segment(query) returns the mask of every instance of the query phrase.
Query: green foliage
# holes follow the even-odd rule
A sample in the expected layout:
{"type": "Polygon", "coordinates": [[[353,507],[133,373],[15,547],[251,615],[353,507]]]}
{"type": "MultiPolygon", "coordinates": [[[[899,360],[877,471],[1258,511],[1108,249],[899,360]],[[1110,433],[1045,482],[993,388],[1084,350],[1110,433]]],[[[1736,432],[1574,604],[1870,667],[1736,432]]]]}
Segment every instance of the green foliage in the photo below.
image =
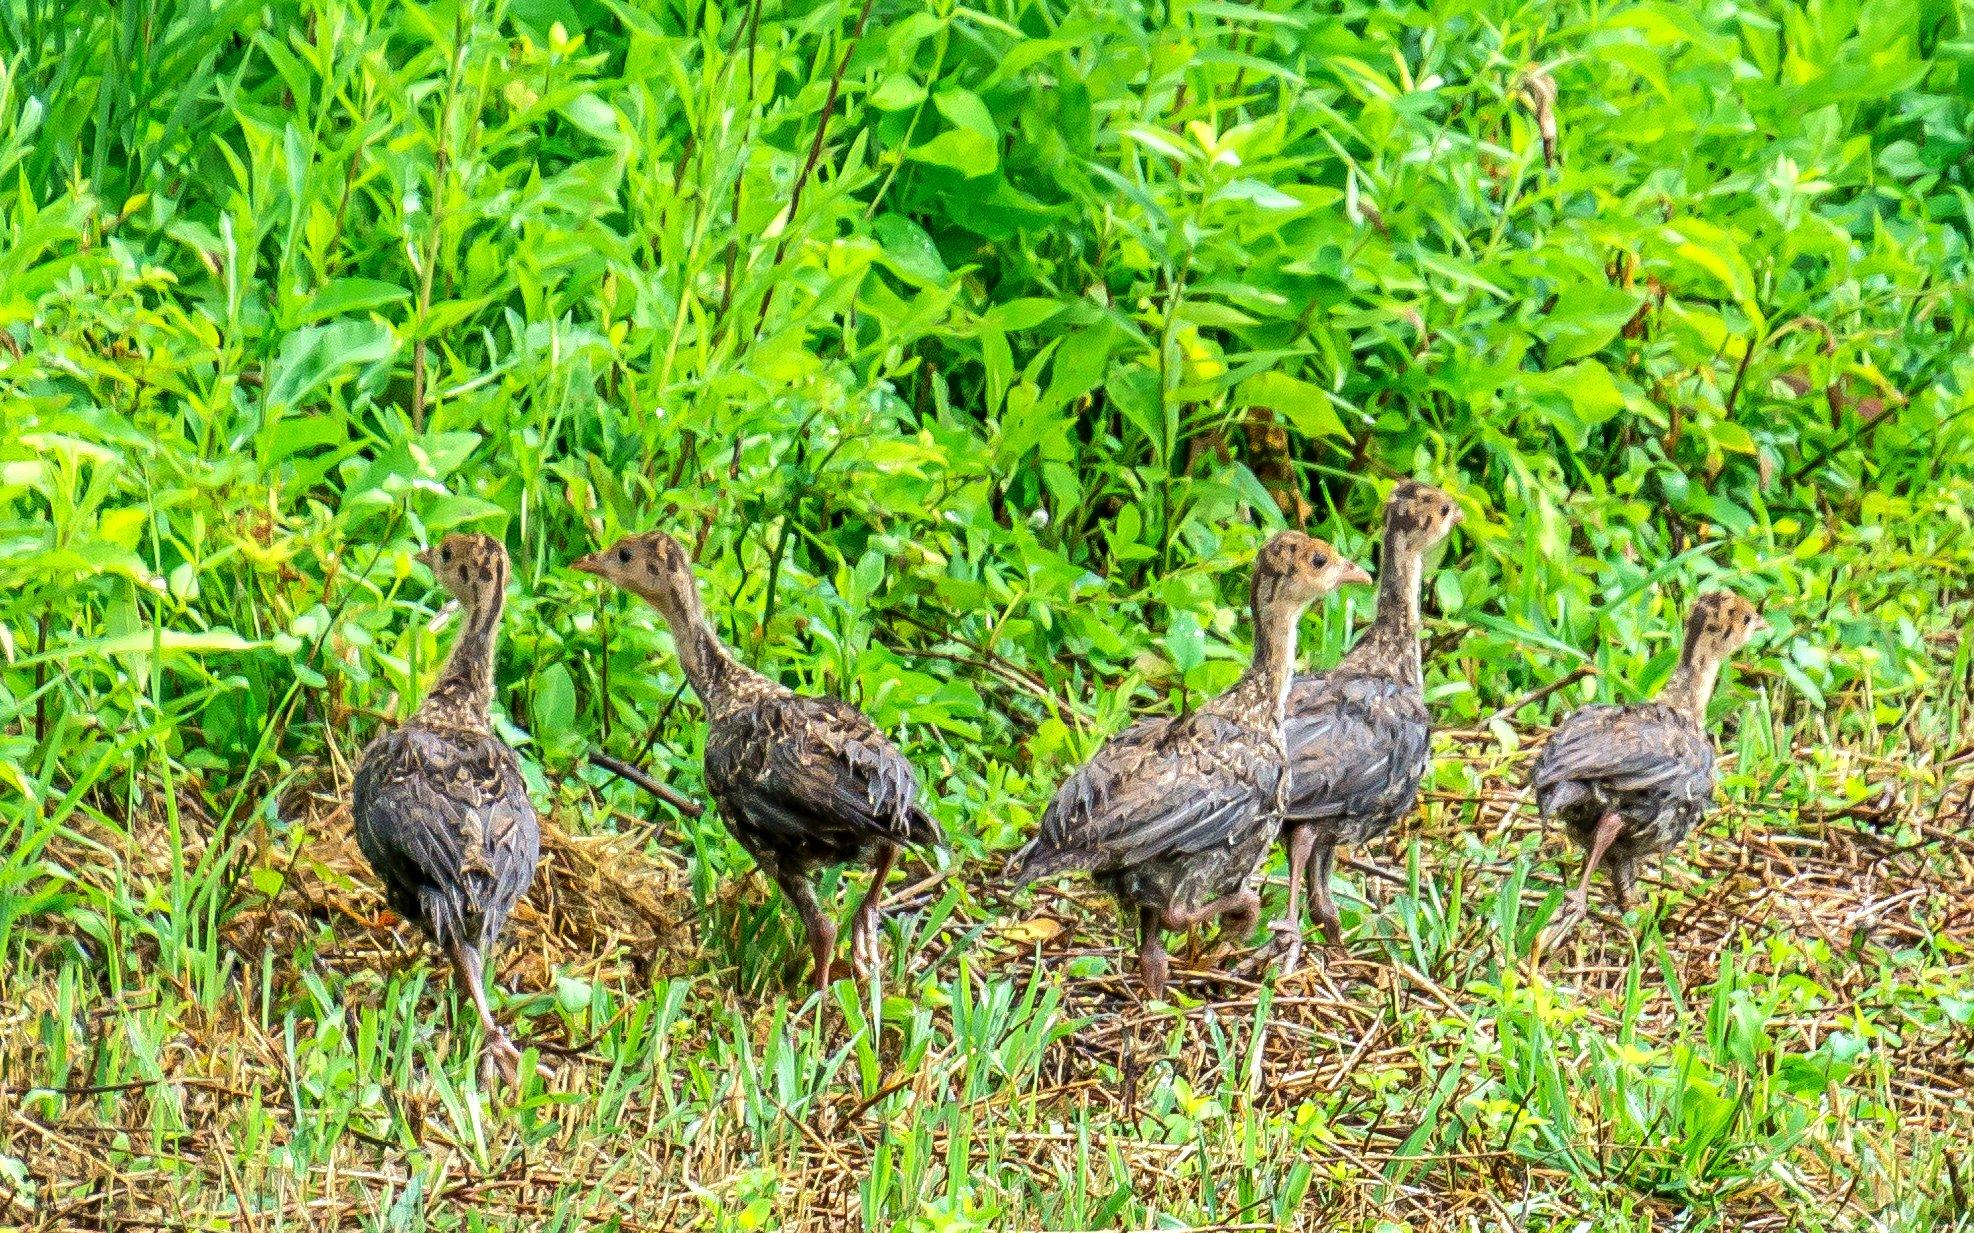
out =
{"type": "MultiPolygon", "coordinates": [[[[328,1161],[339,1126],[400,1134],[376,1077],[430,1076],[456,1139],[492,1169],[478,1107],[415,1026],[423,984],[396,978],[351,1010],[338,977],[301,998],[219,937],[243,901],[233,840],[290,824],[269,804],[303,767],[334,763],[419,695],[444,639],[409,554],[457,526],[502,534],[517,563],[496,705],[542,799],[600,827],[634,799],[583,764],[590,748],[655,758],[661,778],[696,787],[696,722],[661,627],[563,567],[621,531],[665,525],[696,543],[712,610],[747,657],[793,686],[850,696],[899,737],[931,786],[961,862],[997,859],[1028,831],[1056,777],[1139,711],[1177,708],[1227,685],[1243,661],[1241,566],[1288,511],[1368,561],[1381,493],[1403,474],[1445,485],[1469,514],[1430,584],[1429,696],[1441,721],[1514,749],[1525,726],[1585,700],[1648,693],[1671,669],[1682,606],[1712,584],[1757,596],[1775,630],[1724,700],[1735,798],[1846,807],[1874,790],[1848,763],[1792,753],[1797,741],[1906,752],[1963,746],[1974,488],[1973,40],[1950,0],[1671,4],[1650,0],[1346,0],[1324,5],[1028,0],[962,5],[445,0],[426,3],[3,0],[0,43],[0,961],[73,1016],[164,971],[175,989],[73,1081],[153,1080],[178,1014],[240,996],[284,1044],[294,1168],[328,1161]],[[71,862],[160,810],[170,817],[169,868],[93,879],[71,862]],[[1528,706],[1517,700],[1582,664],[1597,675],[1528,706]]],[[[1771,978],[1726,966],[1664,1040],[1608,1036],[1457,949],[1476,918],[1527,948],[1520,880],[1545,853],[1505,848],[1514,886],[1407,891],[1402,950],[1474,999],[1487,1036],[1420,1047],[1495,1084],[1429,1098],[1587,1188],[1586,1116],[1644,1192],[1711,1211],[1794,1150],[1849,1069],[1885,1065],[1862,1032],[1816,1043],[1761,1034],[1798,1011],[1771,978]]],[[[1078,1106],[1058,1133],[1087,1140],[1086,1174],[972,1190],[937,1157],[995,1128],[966,1104],[997,1083],[1024,1085],[1071,1022],[1055,990],[957,978],[952,962],[882,1011],[905,1044],[836,1046],[734,1018],[694,1029],[692,1058],[664,1053],[689,991],[555,991],[590,1031],[625,1011],[584,1133],[621,1134],[611,1103],[636,1084],[675,1083],[665,1134],[736,1102],[735,1073],[772,1092],[740,1111],[756,1171],[702,1215],[716,1227],[760,1227],[816,1081],[859,1083],[918,1051],[952,1100],[894,1141],[861,1195],[872,1228],[1149,1222],[1102,1109],[1078,1106]]],[[[1172,1083],[1143,1134],[1243,1146],[1246,1195],[1218,1195],[1203,1163],[1185,1220],[1292,1219],[1311,1180],[1267,1156],[1339,1141],[1343,1104],[1281,1116],[1172,1083]]],[[[771,904],[711,907],[749,996],[779,992],[788,940],[771,904]]],[[[684,826],[701,900],[748,864],[712,817],[684,826]]],[[[1346,596],[1304,624],[1305,660],[1333,660],[1367,612],[1346,596]]],[[[37,1083],[63,1084],[89,1044],[53,1026],[37,1083]]],[[[968,891],[916,927],[940,950],[968,891]]],[[[1923,1000],[1969,998],[1964,969],[1923,1000]]],[[[445,1179],[414,1174],[404,1212],[445,1179]]]]}

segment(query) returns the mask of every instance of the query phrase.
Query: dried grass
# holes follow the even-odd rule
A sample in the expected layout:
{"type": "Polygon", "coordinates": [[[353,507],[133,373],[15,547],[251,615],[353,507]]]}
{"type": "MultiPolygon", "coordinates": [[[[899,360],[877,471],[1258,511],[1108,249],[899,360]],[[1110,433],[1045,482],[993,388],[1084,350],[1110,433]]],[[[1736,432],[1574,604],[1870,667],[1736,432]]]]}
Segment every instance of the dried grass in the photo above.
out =
{"type": "MultiPolygon", "coordinates": [[[[1178,963],[1180,988],[1200,1002],[1178,1017],[1139,1005],[1109,907],[1078,890],[1038,899],[1029,914],[1064,926],[1043,945],[988,941],[972,958],[980,975],[1026,980],[1038,962],[1085,1024],[1051,1049],[1036,1093],[995,1092],[978,1103],[982,1123],[1015,1098],[1045,1111],[1098,1106],[1119,1129],[1138,1122],[1151,1089],[1182,1075],[1199,1092],[1244,1086],[1254,1104],[1274,1111],[1355,1088],[1368,1074],[1415,1092],[1435,1081],[1429,1052],[1398,1025],[1468,1019],[1467,1001],[1438,974],[1391,962],[1360,941],[1354,955],[1321,954],[1278,984],[1252,1080],[1219,1073],[1220,1043],[1254,1021],[1260,986],[1178,963]],[[1113,975],[1072,980],[1066,967],[1078,955],[1103,955],[1113,975]]],[[[182,1227],[242,1208],[334,1229],[374,1216],[381,1186],[405,1184],[398,1147],[351,1127],[330,1177],[280,1178],[233,1139],[237,1106],[255,1087],[277,1102],[287,1049],[237,1006],[183,1028],[161,1055],[167,1081],[108,1092],[72,1090],[55,1103],[0,1085],[0,1152],[19,1156],[44,1183],[42,1204],[0,1215],[34,1229],[182,1227]],[[201,1211],[171,1209],[190,1195],[217,1206],[201,1211]]],[[[1729,818],[1741,841],[1721,842],[1716,829],[1678,854],[1648,889],[1664,905],[1660,930],[1686,990],[1709,983],[1745,938],[1816,939],[1850,961],[1812,1018],[1795,1024],[1813,1042],[1877,996],[1873,949],[1933,938],[1974,955],[1974,844],[1965,838],[1974,786],[1966,775],[1924,798],[1908,778],[1864,813],[1793,819],[1758,810],[1729,818]]],[[[643,834],[573,835],[549,823],[543,872],[513,924],[501,977],[511,988],[545,989],[557,969],[633,993],[661,974],[694,979],[694,996],[746,1010],[709,964],[684,866],[643,834]]],[[[760,1159],[743,1135],[707,1132],[680,1142],[597,1142],[570,1116],[556,1137],[481,1171],[428,1091],[393,1091],[386,1097],[426,1150],[453,1156],[441,1196],[522,1228],[563,1207],[631,1230],[682,1228],[728,1202],[760,1159]]],[[[230,854],[240,869],[282,867],[286,879],[272,898],[248,897],[224,936],[249,972],[271,954],[284,990],[302,980],[292,955],[350,973],[349,996],[374,997],[381,982],[363,975],[414,960],[418,939],[386,911],[355,849],[337,786],[325,781],[288,793],[281,839],[249,825],[230,854]]],[[[1483,1142],[1407,1161],[1404,1183],[1387,1181],[1414,1126],[1394,1117],[1337,1126],[1303,1228],[1406,1219],[1421,1229],[1509,1225],[1508,1206],[1536,1193],[1570,1194],[1566,1178],[1483,1142]]],[[[778,1212],[784,1229],[843,1229],[887,1127],[880,1105],[849,1090],[824,1094],[789,1121],[800,1141],[797,1172],[780,1178],[778,1212]]],[[[1511,844],[1537,824],[1520,804],[1509,761],[1474,752],[1484,788],[1469,797],[1431,799],[1418,820],[1367,857],[1398,865],[1415,837],[1451,877],[1461,831],[1477,827],[1511,844]]],[[[1892,1097],[1910,1133],[1959,1133],[1974,1113],[1974,1041],[1960,1041],[1901,1071],[1892,1097]]],[[[1545,975],[1614,1028],[1634,945],[1627,932],[1594,926],[1546,962],[1545,975]]],[[[132,882],[170,873],[156,809],[126,837],[108,833],[60,858],[99,877],[109,855],[132,882]]],[[[1176,1166],[1201,1147],[1112,1135],[1098,1146],[1123,1157],[1149,1201],[1198,1184],[1176,1166]]],[[[999,1148],[1006,1162],[1047,1186],[1078,1169],[1084,1145],[1068,1131],[1007,1131],[999,1148]]],[[[33,1027],[53,992],[30,985],[20,1003],[0,1008],[5,1075],[42,1074],[33,1027]]],[[[1781,1188],[1753,1185],[1731,1197],[1730,1211],[1748,1229],[1786,1228],[1791,1205],[1781,1188]]],[[[925,1060],[905,1083],[908,1110],[953,1101],[939,1057],[925,1060]]],[[[212,821],[188,794],[180,808],[187,862],[206,856],[212,821]]],[[[1652,986],[1636,1030],[1646,1038],[1673,1031],[1672,996],[1652,986]]],[[[560,1089],[590,1091],[606,1058],[561,1058],[560,1089]]],[[[1485,921],[1473,921],[1460,947],[1499,948],[1485,921]]],[[[101,1025],[147,997],[142,990],[92,1012],[101,1025]]],[[[1461,871],[1469,886],[1499,871],[1470,859],[1461,871]]],[[[993,892],[981,893],[980,914],[1007,909],[993,892]]],[[[1240,1161],[1209,1161],[1232,1177],[1240,1161]]],[[[978,921],[952,920],[952,936],[978,921]]]]}

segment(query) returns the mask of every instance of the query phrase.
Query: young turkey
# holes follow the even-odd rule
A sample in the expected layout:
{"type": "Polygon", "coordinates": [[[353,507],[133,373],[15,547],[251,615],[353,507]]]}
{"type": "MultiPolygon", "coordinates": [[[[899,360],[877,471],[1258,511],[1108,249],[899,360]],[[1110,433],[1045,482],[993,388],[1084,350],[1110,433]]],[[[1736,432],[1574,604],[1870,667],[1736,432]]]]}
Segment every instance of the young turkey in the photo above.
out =
{"type": "Polygon", "coordinates": [[[1701,595],[1688,617],[1679,665],[1654,700],[1631,706],[1601,705],[1579,709],[1557,726],[1543,749],[1531,775],[1538,806],[1545,818],[1560,821],[1574,843],[1587,852],[1579,885],[1567,894],[1548,941],[1559,940],[1588,914],[1588,890],[1595,871],[1609,861],[1614,900],[1621,911],[1629,902],[1640,857],[1664,851],[1684,838],[1713,801],[1715,755],[1705,731],[1706,709],[1723,663],[1766,625],[1749,602],[1726,591],[1701,595]]]}
{"type": "Polygon", "coordinates": [[[877,966],[880,905],[886,881],[903,848],[943,846],[940,826],[922,806],[913,768],[862,712],[841,700],[797,694],[738,662],[707,621],[689,556],[679,543],[661,531],[627,537],[574,563],[574,568],[602,578],[652,603],[670,627],[683,672],[707,711],[707,731],[703,759],[704,782],[729,830],[794,905],[810,941],[818,989],[828,989],[838,929],[819,901],[810,878],[823,867],[851,862],[872,862],[873,878],[852,922],[852,958],[859,972],[868,973],[877,966]]]}
{"type": "Polygon", "coordinates": [[[1441,490],[1408,480],[1397,485],[1386,502],[1376,618],[1350,651],[1328,672],[1296,676],[1289,693],[1285,734],[1291,772],[1284,826],[1290,881],[1286,916],[1273,925],[1276,936],[1268,951],[1282,950],[1282,971],[1294,970],[1302,941],[1302,898],[1305,882],[1318,919],[1332,945],[1342,944],[1341,920],[1329,888],[1337,846],[1362,844],[1385,833],[1413,807],[1428,760],[1431,727],[1425,705],[1420,647],[1420,596],[1425,556],[1463,519],[1459,507],[1441,490]]]}
{"type": "Polygon", "coordinates": [[[517,1077],[521,1052],[493,1016],[485,989],[484,967],[511,912],[533,879],[539,857],[539,825],[513,750],[492,734],[489,719],[495,646],[509,573],[508,554],[499,542],[484,534],[453,534],[417,557],[461,604],[464,620],[448,661],[424,702],[407,723],[374,739],[361,756],[354,782],[352,812],[357,843],[383,885],[391,908],[417,926],[451,958],[484,1027],[488,1054],[510,1081],[517,1077]]]}
{"type": "Polygon", "coordinates": [[[1369,575],[1322,541],[1286,531],[1266,544],[1254,564],[1249,598],[1255,632],[1251,665],[1234,686],[1188,715],[1140,721],[1113,739],[1058,788],[1043,817],[1038,835],[1016,858],[1012,872],[1018,885],[1068,870],[1087,870],[1139,924],[1141,977],[1151,996],[1162,997],[1170,970],[1161,931],[1183,932],[1225,917],[1238,931],[1259,917],[1254,882],[1279,825],[1285,764],[1282,727],[1300,616],[1312,602],[1347,582],[1369,582],[1369,575]]]}

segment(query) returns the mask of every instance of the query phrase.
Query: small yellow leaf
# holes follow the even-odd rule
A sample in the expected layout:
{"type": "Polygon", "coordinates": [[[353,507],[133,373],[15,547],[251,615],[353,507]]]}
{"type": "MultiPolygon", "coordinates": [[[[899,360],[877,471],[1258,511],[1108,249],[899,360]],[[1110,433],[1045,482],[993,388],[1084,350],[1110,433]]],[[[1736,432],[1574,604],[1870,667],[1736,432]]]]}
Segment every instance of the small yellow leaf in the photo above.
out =
{"type": "Polygon", "coordinates": [[[1045,942],[1061,933],[1063,928],[1059,921],[1046,917],[1038,917],[1006,926],[999,931],[1001,938],[1021,944],[1045,942]]]}

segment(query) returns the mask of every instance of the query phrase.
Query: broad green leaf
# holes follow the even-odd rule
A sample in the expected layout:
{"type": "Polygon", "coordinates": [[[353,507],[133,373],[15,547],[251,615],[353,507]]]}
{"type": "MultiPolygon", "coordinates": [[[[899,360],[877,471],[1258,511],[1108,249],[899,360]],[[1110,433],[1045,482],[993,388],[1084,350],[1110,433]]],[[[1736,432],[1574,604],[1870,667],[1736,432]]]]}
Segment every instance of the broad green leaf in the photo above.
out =
{"type": "Polygon", "coordinates": [[[996,141],[967,128],[954,128],[941,133],[909,151],[909,157],[916,161],[950,168],[970,178],[991,174],[999,166],[999,147],[996,141]]]}
{"type": "Polygon", "coordinates": [[[902,274],[922,284],[942,283],[951,276],[935,244],[922,227],[904,216],[888,213],[878,217],[874,222],[874,230],[893,266],[902,274]]]}
{"type": "Polygon", "coordinates": [[[1000,131],[984,103],[971,91],[959,88],[942,88],[933,95],[935,108],[948,120],[959,128],[975,134],[989,142],[997,144],[1000,139],[1000,131]]]}
{"type": "Polygon", "coordinates": [[[1240,400],[1243,405],[1265,407],[1280,413],[1296,431],[1308,437],[1347,436],[1347,431],[1329,394],[1319,386],[1277,371],[1268,371],[1249,379],[1240,386],[1240,400]]]}
{"type": "Polygon", "coordinates": [[[1544,324],[1548,340],[1548,358],[1551,364],[1561,364],[1599,352],[1609,345],[1636,314],[1644,298],[1639,293],[1606,284],[1584,283],[1574,285],[1560,295],[1544,324]]]}
{"type": "Polygon", "coordinates": [[[926,88],[911,77],[901,74],[894,74],[885,78],[871,94],[871,104],[883,111],[901,111],[916,107],[927,98],[926,88]]]}

